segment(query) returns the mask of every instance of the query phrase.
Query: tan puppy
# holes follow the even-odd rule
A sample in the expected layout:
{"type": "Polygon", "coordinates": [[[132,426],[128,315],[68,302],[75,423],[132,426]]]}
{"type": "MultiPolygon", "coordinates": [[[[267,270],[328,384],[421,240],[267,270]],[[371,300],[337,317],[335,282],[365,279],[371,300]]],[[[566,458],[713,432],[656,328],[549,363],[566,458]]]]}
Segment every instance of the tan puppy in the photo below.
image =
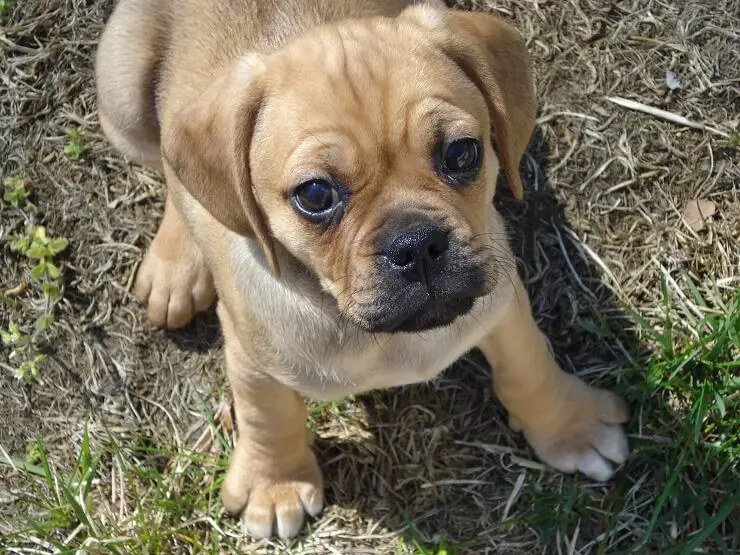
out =
{"type": "Polygon", "coordinates": [[[226,510],[241,515],[248,531],[255,536],[295,536],[306,513],[317,515],[323,503],[321,475],[309,443],[302,396],[323,399],[431,379],[469,349],[478,346],[493,366],[495,391],[540,458],[566,473],[578,470],[603,481],[612,475],[610,460],[622,464],[629,450],[619,423],[628,419],[625,404],[611,393],[591,388],[558,368],[536,326],[506,238],[504,224],[491,203],[500,168],[517,196],[522,195],[518,166],[535,123],[535,102],[529,58],[518,32],[492,15],[447,11],[400,0],[121,0],[107,25],[96,60],[101,123],[112,143],[133,160],[163,168],[169,191],[163,221],[139,273],[135,290],[154,323],[176,328],[210,305],[217,291],[239,436],[222,493],[226,510]]]}

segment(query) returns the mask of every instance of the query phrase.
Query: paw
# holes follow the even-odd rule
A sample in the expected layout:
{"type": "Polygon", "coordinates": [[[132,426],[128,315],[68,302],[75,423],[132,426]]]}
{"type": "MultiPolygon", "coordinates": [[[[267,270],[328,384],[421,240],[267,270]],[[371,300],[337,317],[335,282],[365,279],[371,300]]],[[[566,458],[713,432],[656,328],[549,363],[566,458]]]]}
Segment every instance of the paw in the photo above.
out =
{"type": "Polygon", "coordinates": [[[627,459],[629,448],[626,436],[620,424],[629,420],[629,410],[624,400],[611,392],[591,387],[573,376],[563,374],[563,382],[558,385],[557,403],[553,406],[553,410],[540,412],[536,419],[512,417],[511,422],[513,427],[521,429],[539,458],[551,466],[563,472],[570,473],[578,471],[597,481],[607,481],[614,473],[613,463],[620,465],[627,459]]]}
{"type": "Polygon", "coordinates": [[[285,463],[265,461],[255,464],[254,458],[246,455],[239,455],[238,450],[234,453],[227,476],[222,489],[222,497],[225,509],[232,514],[241,514],[242,529],[254,538],[270,538],[275,531],[280,538],[287,539],[298,535],[303,526],[305,513],[316,517],[323,508],[323,487],[321,474],[313,454],[309,449],[297,464],[293,461],[290,468],[281,468],[285,463]]]}
{"type": "Polygon", "coordinates": [[[161,237],[161,232],[156,236],[139,269],[134,290],[135,297],[147,307],[149,319],[157,326],[173,329],[185,326],[192,320],[196,313],[207,310],[214,301],[215,293],[212,277],[200,253],[188,237],[171,240],[161,237]]]}

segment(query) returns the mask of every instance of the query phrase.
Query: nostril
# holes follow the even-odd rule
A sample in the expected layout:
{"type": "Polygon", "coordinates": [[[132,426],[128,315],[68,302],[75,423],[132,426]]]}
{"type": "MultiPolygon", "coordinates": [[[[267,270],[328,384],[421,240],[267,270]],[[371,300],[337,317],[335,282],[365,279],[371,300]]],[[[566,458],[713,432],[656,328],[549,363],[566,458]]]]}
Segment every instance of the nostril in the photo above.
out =
{"type": "Polygon", "coordinates": [[[391,258],[391,262],[396,266],[401,267],[405,267],[412,263],[414,259],[413,253],[409,250],[405,249],[400,249],[395,252],[391,258]]]}
{"type": "Polygon", "coordinates": [[[449,242],[446,234],[441,232],[435,234],[430,239],[427,245],[427,252],[430,258],[436,259],[443,255],[448,250],[449,242]]]}
{"type": "Polygon", "coordinates": [[[448,248],[448,241],[444,238],[430,243],[428,247],[428,254],[432,259],[436,259],[445,253],[448,248]]]}

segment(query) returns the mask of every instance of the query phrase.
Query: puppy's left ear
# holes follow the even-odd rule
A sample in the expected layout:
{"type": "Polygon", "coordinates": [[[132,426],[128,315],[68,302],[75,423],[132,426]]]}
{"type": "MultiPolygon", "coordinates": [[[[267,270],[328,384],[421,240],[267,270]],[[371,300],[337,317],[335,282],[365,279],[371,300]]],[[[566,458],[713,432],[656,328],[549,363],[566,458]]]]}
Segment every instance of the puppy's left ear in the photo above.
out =
{"type": "Polygon", "coordinates": [[[403,15],[422,25],[447,56],[453,60],[482,93],[488,105],[498,156],[510,187],[515,197],[521,200],[523,193],[519,165],[535,126],[536,114],[536,98],[531,60],[523,39],[517,30],[503,20],[492,15],[480,12],[442,11],[425,6],[408,8],[403,15]]]}

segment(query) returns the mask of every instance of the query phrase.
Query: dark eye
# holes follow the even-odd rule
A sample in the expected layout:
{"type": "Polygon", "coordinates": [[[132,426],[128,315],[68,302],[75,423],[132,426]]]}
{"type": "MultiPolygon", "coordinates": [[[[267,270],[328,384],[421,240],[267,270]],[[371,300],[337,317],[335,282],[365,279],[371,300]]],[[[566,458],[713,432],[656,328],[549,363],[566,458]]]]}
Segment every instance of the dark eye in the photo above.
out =
{"type": "Polygon", "coordinates": [[[332,216],[335,208],[341,203],[341,197],[335,186],[327,180],[319,179],[315,179],[303,183],[297,186],[294,190],[293,194],[294,204],[303,215],[313,221],[322,221],[332,216]]]}
{"type": "Polygon", "coordinates": [[[442,172],[454,178],[459,176],[455,174],[469,174],[478,170],[481,160],[480,144],[478,140],[473,138],[463,138],[446,143],[443,147],[441,165],[442,172]]]}

